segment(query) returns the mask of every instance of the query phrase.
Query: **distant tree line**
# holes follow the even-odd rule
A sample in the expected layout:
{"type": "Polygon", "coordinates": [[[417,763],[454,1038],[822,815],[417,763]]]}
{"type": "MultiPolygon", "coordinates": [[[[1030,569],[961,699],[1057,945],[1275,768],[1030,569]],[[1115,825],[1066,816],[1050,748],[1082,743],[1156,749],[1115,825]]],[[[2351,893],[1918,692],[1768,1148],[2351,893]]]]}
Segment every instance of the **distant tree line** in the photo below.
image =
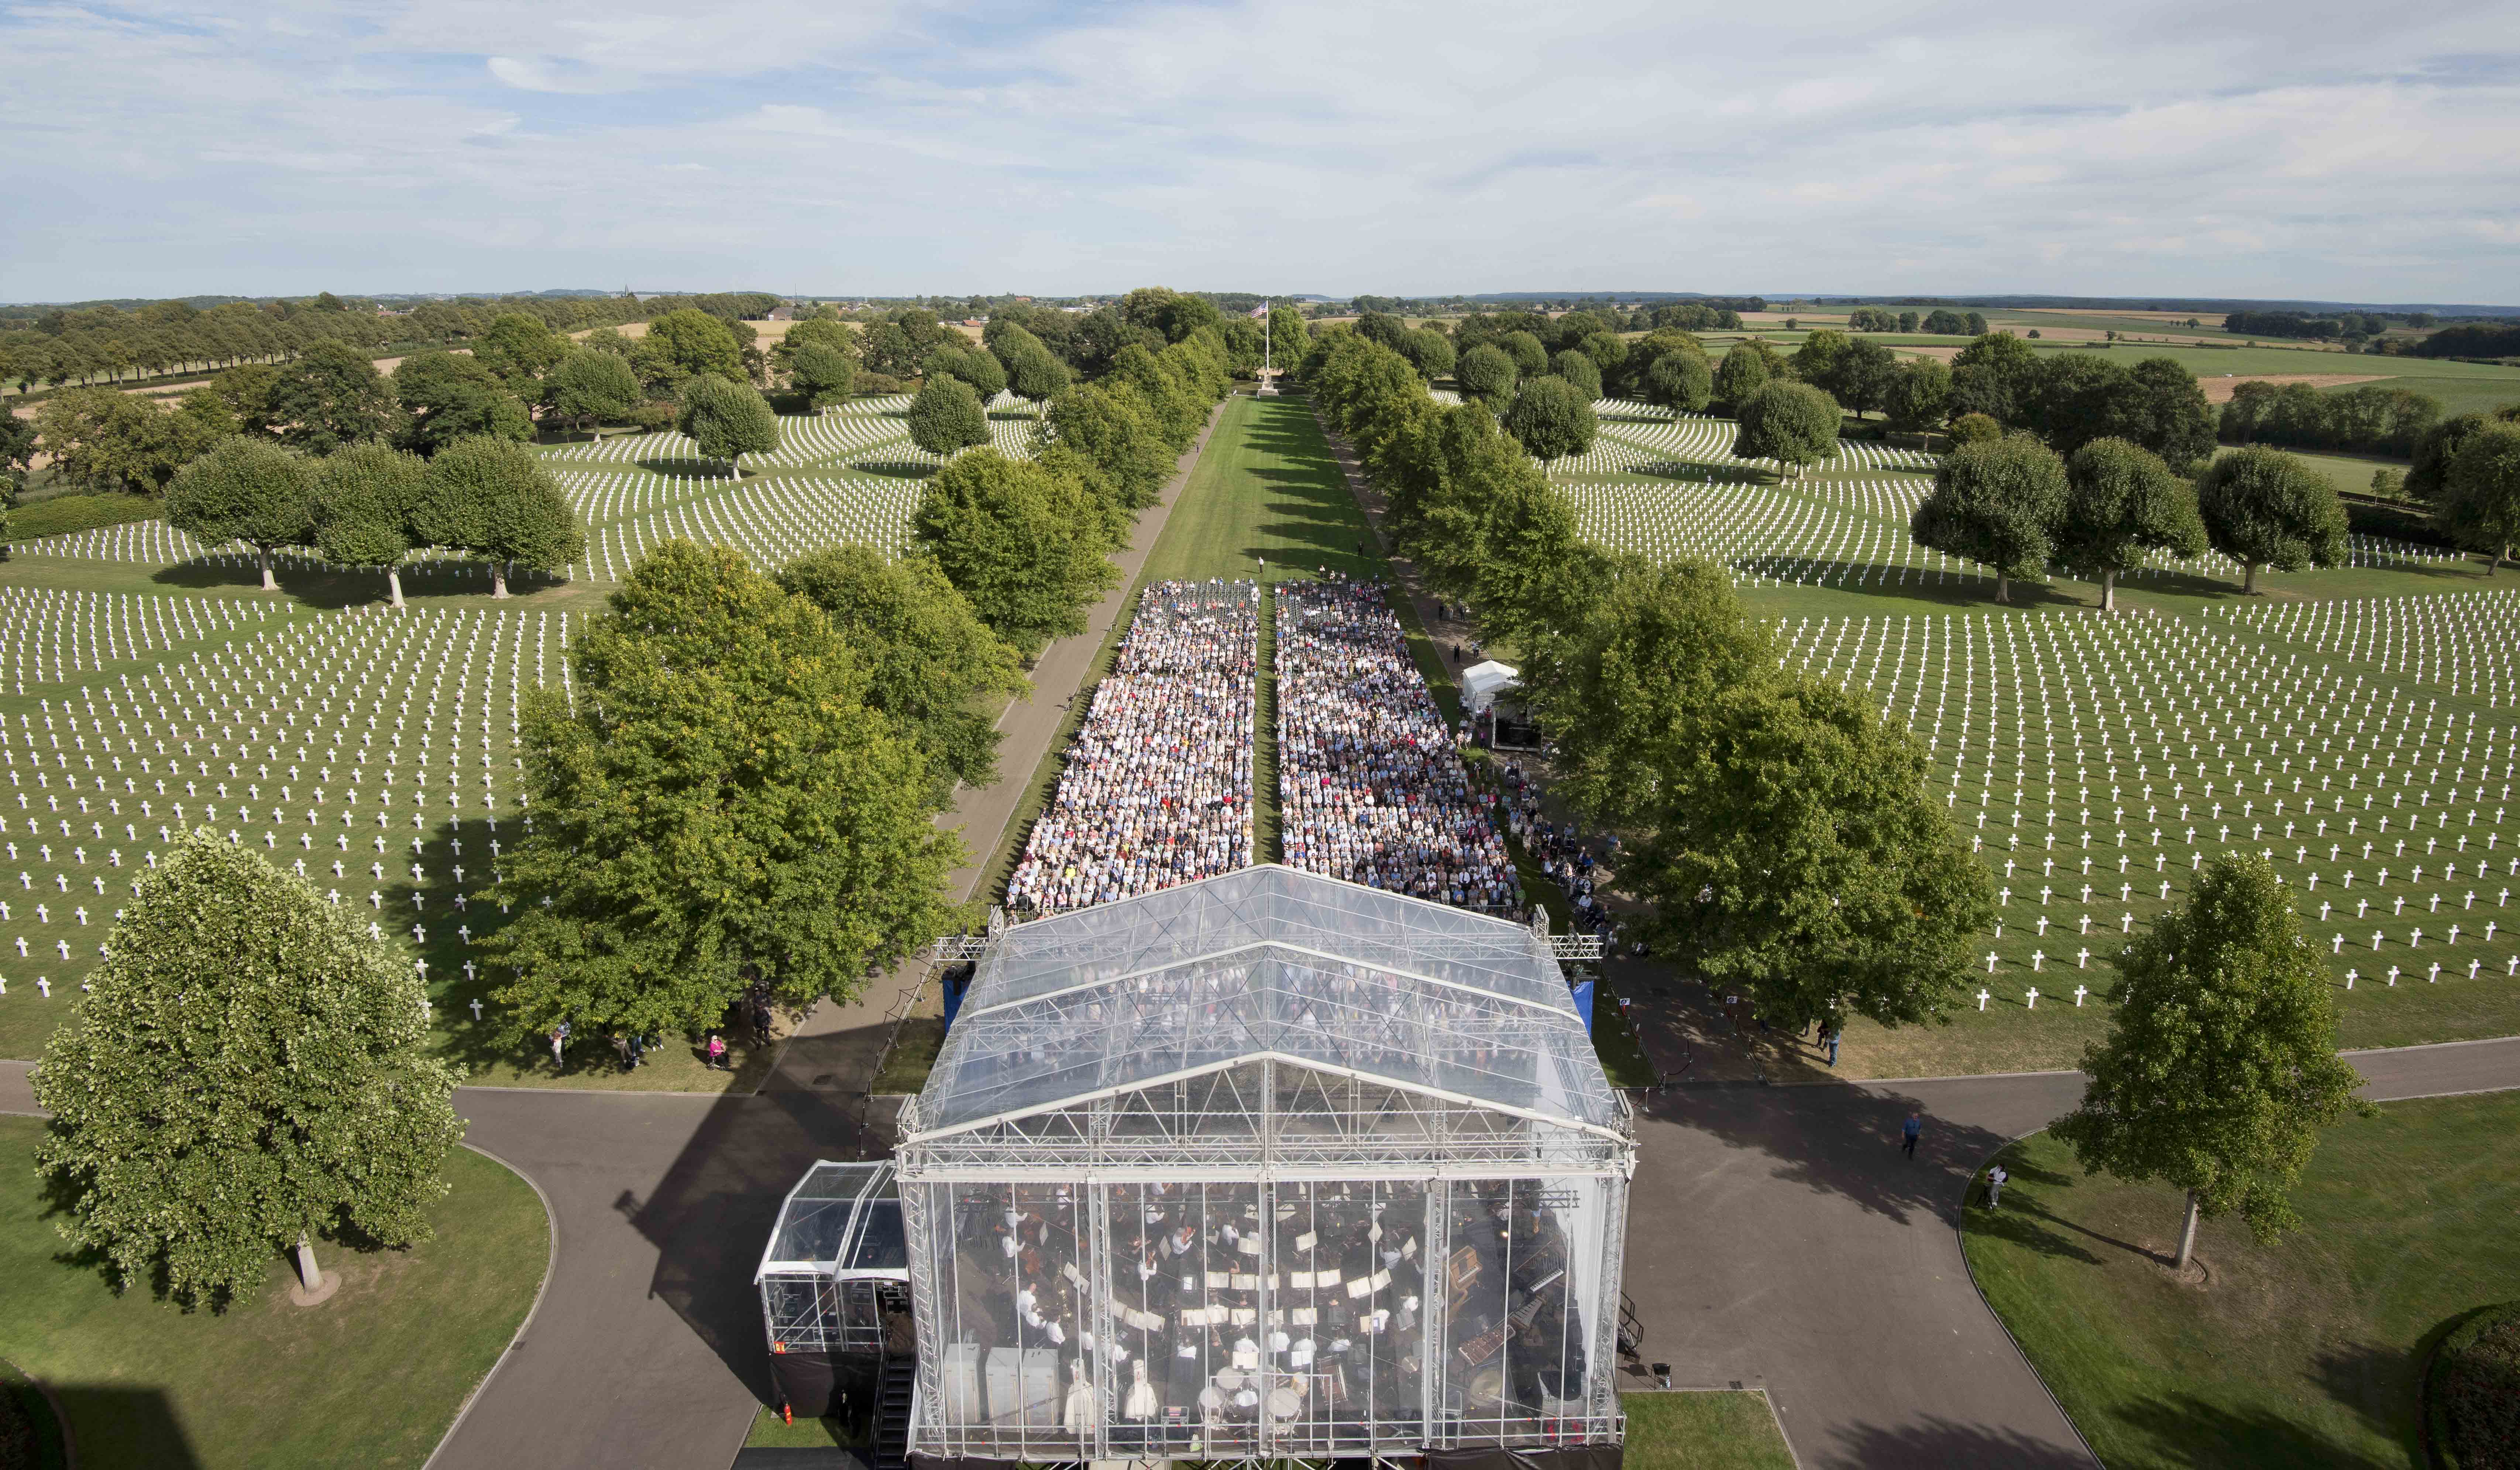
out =
{"type": "Polygon", "coordinates": [[[2429,396],[2405,389],[2369,384],[2323,392],[2305,382],[2242,381],[2220,412],[2219,436],[2227,444],[2263,443],[2296,448],[2408,457],[2440,417],[2440,404],[2429,396]]]}
{"type": "Polygon", "coordinates": [[[2259,337],[2358,342],[2388,331],[2395,321],[2418,328],[2431,325],[2433,318],[2429,313],[2402,314],[2346,312],[2324,317],[2297,310],[2241,310],[2226,313],[2224,329],[2228,334],[2259,337]]]}
{"type": "Polygon", "coordinates": [[[15,383],[22,394],[35,388],[292,360],[319,341],[338,342],[374,353],[395,344],[470,345],[507,317],[524,316],[559,334],[643,321],[675,309],[693,309],[732,322],[766,316],[779,298],[759,291],[673,297],[518,297],[422,302],[406,314],[382,315],[371,301],[338,298],[328,292],[300,300],[222,303],[204,310],[183,300],[158,301],[128,309],[111,303],[85,308],[0,308],[0,383],[15,383]]]}

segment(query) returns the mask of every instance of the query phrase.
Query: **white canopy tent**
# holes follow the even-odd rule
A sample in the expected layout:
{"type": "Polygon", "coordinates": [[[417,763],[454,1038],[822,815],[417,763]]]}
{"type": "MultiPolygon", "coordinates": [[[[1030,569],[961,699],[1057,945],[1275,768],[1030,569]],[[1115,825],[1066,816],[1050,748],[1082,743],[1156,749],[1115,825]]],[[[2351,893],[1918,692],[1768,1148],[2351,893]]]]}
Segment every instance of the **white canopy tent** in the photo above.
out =
{"type": "Polygon", "coordinates": [[[1462,686],[1467,710],[1472,715],[1486,714],[1500,693],[1519,686],[1518,670],[1494,660],[1487,660],[1468,668],[1462,677],[1462,686]]]}

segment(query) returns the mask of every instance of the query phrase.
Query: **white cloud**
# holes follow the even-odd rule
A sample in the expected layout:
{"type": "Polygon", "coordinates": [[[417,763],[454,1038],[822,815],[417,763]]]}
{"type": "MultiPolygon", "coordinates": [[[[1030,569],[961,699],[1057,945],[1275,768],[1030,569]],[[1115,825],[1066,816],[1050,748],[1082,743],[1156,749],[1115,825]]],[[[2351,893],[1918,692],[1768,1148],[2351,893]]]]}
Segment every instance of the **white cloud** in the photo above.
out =
{"type": "Polygon", "coordinates": [[[2313,0],[2275,25],[2234,0],[1998,12],[1938,0],[1893,12],[1841,0],[1743,12],[1637,4],[1571,11],[1508,3],[1115,5],[1074,11],[754,0],[672,12],[631,0],[370,0],[348,8],[313,0],[136,0],[108,14],[66,5],[0,11],[0,44],[16,62],[0,123],[44,144],[0,155],[0,183],[46,207],[0,213],[0,290],[13,296],[638,284],[876,290],[1101,290],[1155,279],[1188,287],[1399,290],[1558,289],[2003,290],[2489,301],[2510,293],[2520,74],[2501,57],[2501,11],[2473,2],[2388,13],[2313,0]]]}

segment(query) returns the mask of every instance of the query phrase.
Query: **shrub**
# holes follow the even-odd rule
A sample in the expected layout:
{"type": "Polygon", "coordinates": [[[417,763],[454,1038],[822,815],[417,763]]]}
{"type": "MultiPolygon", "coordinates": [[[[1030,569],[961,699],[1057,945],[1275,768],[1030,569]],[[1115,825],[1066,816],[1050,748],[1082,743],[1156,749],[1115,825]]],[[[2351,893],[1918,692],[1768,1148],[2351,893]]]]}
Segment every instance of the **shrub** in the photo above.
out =
{"type": "Polygon", "coordinates": [[[2458,1470],[2520,1470],[2520,1302],[2479,1311],[2442,1341],[2424,1380],[2424,1397],[2430,1438],[2445,1462],[2458,1470]]]}
{"type": "Polygon", "coordinates": [[[22,504],[7,512],[7,539],[22,542],[43,537],[111,526],[157,517],[162,513],[161,502],[144,496],[124,494],[85,494],[61,496],[22,504]]]}

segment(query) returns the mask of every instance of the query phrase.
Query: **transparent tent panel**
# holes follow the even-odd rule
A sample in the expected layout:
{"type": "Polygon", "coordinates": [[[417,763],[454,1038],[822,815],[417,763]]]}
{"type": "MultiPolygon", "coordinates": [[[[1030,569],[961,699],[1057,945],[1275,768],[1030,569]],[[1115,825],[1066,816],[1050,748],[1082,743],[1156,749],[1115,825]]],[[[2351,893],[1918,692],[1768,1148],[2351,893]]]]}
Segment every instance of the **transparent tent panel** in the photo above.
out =
{"type": "Polygon", "coordinates": [[[1621,1115],[1557,965],[1526,928],[1286,869],[1264,868],[1014,928],[992,942],[911,1121],[921,1133],[946,1130],[1199,1071],[1262,1053],[1599,1129],[1617,1128],[1621,1115]],[[1441,939],[1475,959],[1445,958],[1441,939]]]}
{"type": "Polygon", "coordinates": [[[923,1378],[912,1447],[924,1453],[1034,1460],[1345,1455],[1449,1445],[1591,1443],[1617,1438],[1610,1373],[1632,1129],[1545,945],[1522,927],[1290,869],[1267,867],[1019,926],[993,935],[924,1091],[904,1110],[898,1156],[923,1378]]]}
{"type": "Polygon", "coordinates": [[[1615,1317],[1615,1283],[1605,1275],[1604,1231],[1618,1225],[1612,1180],[1552,1180],[1049,1182],[920,1184],[928,1224],[913,1286],[920,1299],[922,1369],[930,1372],[912,1444],[923,1453],[1035,1460],[1353,1454],[1422,1445],[1580,1443],[1615,1438],[1618,1421],[1601,1330],[1615,1317]]]}

